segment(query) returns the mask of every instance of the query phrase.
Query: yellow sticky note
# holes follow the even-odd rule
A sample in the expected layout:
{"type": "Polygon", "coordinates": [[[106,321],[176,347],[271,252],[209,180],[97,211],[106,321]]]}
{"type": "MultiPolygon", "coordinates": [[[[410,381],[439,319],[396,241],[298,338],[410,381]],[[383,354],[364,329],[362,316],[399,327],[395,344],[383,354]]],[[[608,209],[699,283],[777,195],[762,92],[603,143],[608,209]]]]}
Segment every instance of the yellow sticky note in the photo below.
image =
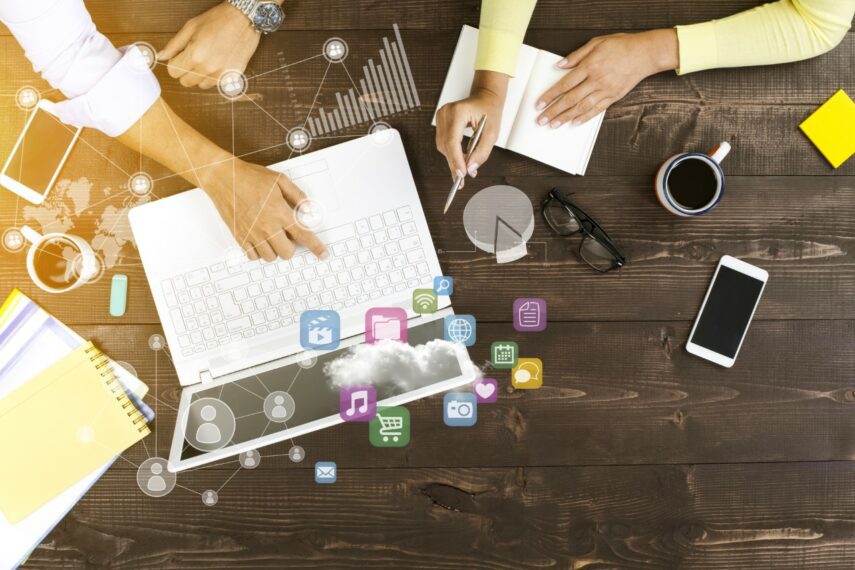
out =
{"type": "Polygon", "coordinates": [[[835,94],[800,125],[801,129],[832,165],[834,168],[838,168],[855,153],[855,103],[842,89],[835,94]]]}

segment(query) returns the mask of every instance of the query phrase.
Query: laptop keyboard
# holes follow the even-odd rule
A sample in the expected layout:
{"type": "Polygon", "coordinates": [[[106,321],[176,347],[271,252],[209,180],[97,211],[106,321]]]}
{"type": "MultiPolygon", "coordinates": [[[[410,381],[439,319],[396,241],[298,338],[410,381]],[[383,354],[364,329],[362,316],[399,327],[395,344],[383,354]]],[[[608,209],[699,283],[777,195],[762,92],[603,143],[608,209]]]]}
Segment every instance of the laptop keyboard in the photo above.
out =
{"type": "Polygon", "coordinates": [[[329,250],[331,258],[322,262],[309,252],[298,252],[292,259],[272,262],[221,262],[198,268],[162,281],[161,286],[173,326],[178,335],[181,354],[187,356],[213,349],[233,341],[267,333],[299,321],[301,313],[309,309],[343,309],[426,283],[431,278],[424,244],[420,241],[410,206],[385,212],[319,233],[329,250]]]}

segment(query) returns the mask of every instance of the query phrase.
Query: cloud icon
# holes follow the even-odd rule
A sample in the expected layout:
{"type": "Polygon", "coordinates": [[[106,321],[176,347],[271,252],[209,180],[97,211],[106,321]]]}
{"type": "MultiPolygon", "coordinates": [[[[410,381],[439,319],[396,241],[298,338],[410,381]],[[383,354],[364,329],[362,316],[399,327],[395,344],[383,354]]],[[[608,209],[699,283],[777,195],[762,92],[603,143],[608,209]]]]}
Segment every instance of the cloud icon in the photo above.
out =
{"type": "MultiPolygon", "coordinates": [[[[444,380],[456,377],[461,374],[455,343],[436,338],[424,344],[415,346],[391,340],[381,340],[374,344],[362,344],[352,347],[342,356],[326,364],[323,370],[333,385],[338,388],[349,386],[370,384],[380,388],[397,388],[396,392],[406,392],[444,380]]],[[[475,372],[477,379],[482,377],[482,371],[470,362],[469,364],[475,372]]]]}

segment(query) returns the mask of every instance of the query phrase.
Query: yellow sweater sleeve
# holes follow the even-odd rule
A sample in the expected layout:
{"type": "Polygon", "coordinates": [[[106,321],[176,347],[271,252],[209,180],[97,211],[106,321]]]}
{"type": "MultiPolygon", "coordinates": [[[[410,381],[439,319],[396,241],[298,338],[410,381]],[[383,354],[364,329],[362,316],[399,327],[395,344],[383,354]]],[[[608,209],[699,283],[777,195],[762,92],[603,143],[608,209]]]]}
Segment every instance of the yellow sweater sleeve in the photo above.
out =
{"type": "Polygon", "coordinates": [[[783,63],[807,59],[829,51],[843,39],[851,24],[855,8],[855,0],[780,0],[719,20],[685,26],[677,26],[679,46],[679,75],[707,69],[783,63]]]}
{"type": "Polygon", "coordinates": [[[518,53],[537,0],[482,0],[480,20],[480,27],[475,69],[502,72],[512,77],[515,73],[518,53]]]}

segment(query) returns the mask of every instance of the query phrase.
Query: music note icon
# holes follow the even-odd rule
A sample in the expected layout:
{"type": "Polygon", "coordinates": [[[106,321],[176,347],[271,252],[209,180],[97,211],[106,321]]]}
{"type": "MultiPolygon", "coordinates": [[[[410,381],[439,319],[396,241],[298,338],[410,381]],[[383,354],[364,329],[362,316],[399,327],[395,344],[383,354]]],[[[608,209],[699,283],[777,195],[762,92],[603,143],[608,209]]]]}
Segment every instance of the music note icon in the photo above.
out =
{"type": "Polygon", "coordinates": [[[344,413],[348,416],[353,416],[356,410],[357,402],[361,402],[359,409],[360,414],[366,413],[368,408],[368,390],[360,390],[350,394],[350,408],[344,413]]]}
{"type": "Polygon", "coordinates": [[[365,422],[370,421],[376,414],[376,390],[373,386],[367,385],[343,387],[340,392],[340,415],[343,420],[365,422]]]}

